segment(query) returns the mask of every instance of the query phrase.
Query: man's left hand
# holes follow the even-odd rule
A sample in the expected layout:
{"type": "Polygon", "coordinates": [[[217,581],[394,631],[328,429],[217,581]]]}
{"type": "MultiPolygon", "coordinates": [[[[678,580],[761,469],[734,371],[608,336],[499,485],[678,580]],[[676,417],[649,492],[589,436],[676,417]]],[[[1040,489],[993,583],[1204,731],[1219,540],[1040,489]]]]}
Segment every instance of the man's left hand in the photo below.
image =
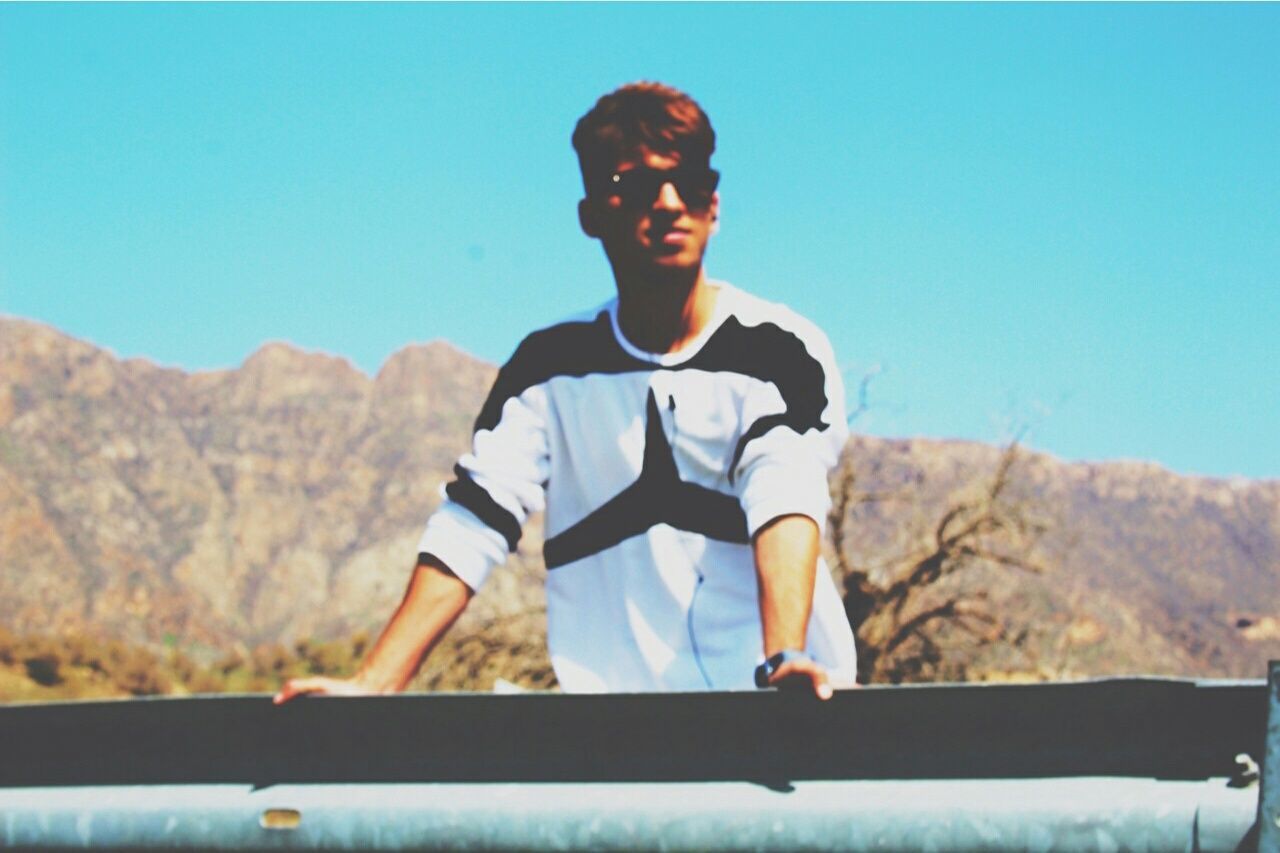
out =
{"type": "Polygon", "coordinates": [[[769,679],[769,686],[787,690],[796,689],[812,689],[819,700],[831,699],[833,692],[826,670],[818,663],[807,657],[798,657],[779,666],[769,679]]]}

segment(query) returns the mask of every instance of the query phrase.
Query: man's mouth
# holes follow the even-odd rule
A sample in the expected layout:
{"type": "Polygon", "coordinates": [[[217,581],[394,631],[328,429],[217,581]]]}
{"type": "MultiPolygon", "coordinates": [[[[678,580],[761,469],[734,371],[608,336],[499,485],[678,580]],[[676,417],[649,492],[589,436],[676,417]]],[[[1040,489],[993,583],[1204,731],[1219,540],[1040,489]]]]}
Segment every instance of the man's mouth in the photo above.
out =
{"type": "Polygon", "coordinates": [[[649,232],[651,243],[656,246],[683,246],[690,234],[689,230],[676,228],[666,228],[664,229],[653,229],[649,232]]]}

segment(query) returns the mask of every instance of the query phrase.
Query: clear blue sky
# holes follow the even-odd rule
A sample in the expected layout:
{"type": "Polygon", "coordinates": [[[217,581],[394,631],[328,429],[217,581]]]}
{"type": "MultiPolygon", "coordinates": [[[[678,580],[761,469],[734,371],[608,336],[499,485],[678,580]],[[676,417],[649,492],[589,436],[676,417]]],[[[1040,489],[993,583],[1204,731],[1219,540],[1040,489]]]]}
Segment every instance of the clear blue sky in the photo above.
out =
{"type": "Polygon", "coordinates": [[[0,5],[0,312],[40,320],[117,352],[195,370],[235,366],[272,338],[346,356],[370,374],[398,347],[440,336],[489,361],[503,361],[525,331],[609,298],[613,287],[599,247],[578,232],[574,206],[581,191],[568,138],[575,121],[603,92],[631,79],[661,79],[691,91],[709,112],[720,136],[723,226],[707,257],[710,274],[793,306],[824,325],[851,377],[881,365],[860,429],[882,435],[1003,439],[1011,422],[1031,422],[1030,445],[1069,459],[1147,458],[1185,473],[1280,478],[1280,5],[1268,5],[359,5],[89,5],[0,5]]]}

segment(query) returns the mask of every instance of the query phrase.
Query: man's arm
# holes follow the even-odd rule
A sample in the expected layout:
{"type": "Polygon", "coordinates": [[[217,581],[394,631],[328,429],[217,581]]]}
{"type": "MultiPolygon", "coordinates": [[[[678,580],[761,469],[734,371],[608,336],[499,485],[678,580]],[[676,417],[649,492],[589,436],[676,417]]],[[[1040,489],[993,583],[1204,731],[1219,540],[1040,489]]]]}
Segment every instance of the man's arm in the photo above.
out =
{"type": "Polygon", "coordinates": [[[273,699],[276,704],[281,704],[299,695],[363,695],[399,692],[405,688],[434,646],[463,611],[473,596],[473,591],[441,562],[425,554],[416,567],[401,603],[355,675],[350,678],[310,677],[290,679],[273,699]]]}
{"type": "MultiPolygon", "coordinates": [[[[805,515],[792,514],[777,517],[760,528],[754,537],[753,545],[758,581],[764,652],[766,658],[786,649],[804,651],[816,576],[820,535],[817,523],[805,515]]],[[[803,658],[783,663],[768,682],[775,686],[808,682],[819,699],[828,699],[833,695],[825,669],[810,658],[803,658]]]]}

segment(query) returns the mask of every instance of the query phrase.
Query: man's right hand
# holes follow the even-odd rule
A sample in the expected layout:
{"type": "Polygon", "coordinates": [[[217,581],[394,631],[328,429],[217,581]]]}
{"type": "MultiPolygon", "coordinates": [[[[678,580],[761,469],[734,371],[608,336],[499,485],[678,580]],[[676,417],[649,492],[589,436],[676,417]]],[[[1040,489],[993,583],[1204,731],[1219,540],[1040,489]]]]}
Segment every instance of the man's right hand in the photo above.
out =
{"type": "Polygon", "coordinates": [[[349,678],[318,676],[289,679],[273,699],[274,705],[284,704],[301,695],[358,696],[395,693],[406,687],[429,651],[467,605],[473,594],[472,590],[440,561],[429,555],[420,555],[403,600],[356,675],[349,678]]]}
{"type": "Polygon", "coordinates": [[[289,679],[273,698],[273,704],[280,705],[302,695],[355,696],[374,695],[379,692],[354,678],[346,679],[318,676],[289,679]]]}

